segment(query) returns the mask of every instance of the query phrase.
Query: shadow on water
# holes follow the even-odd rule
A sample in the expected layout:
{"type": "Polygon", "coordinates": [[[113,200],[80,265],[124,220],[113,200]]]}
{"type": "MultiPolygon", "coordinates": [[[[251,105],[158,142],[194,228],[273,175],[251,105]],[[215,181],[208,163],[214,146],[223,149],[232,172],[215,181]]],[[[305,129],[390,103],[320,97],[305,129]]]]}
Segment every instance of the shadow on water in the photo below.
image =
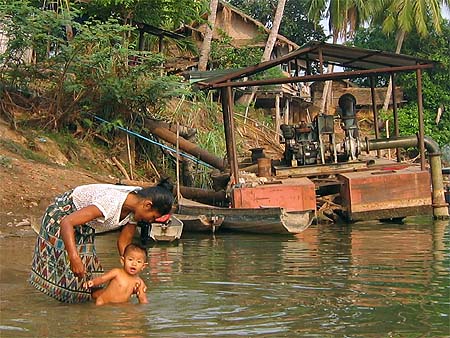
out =
{"type": "MultiPolygon", "coordinates": [[[[296,236],[277,236],[225,233],[210,235],[185,233],[177,245],[155,245],[149,247],[149,268],[141,274],[148,287],[149,305],[126,304],[113,306],[96,307],[92,304],[65,305],[54,301],[28,286],[27,280],[34,238],[9,238],[0,240],[0,279],[1,295],[0,337],[65,337],[118,336],[141,337],[156,336],[175,337],[198,336],[273,336],[330,337],[334,336],[371,337],[449,336],[449,289],[450,239],[448,222],[434,222],[428,218],[410,218],[402,224],[373,222],[361,222],[350,225],[317,225],[296,236]]],[[[96,237],[97,250],[106,270],[120,265],[116,249],[117,232],[96,237]]]]}

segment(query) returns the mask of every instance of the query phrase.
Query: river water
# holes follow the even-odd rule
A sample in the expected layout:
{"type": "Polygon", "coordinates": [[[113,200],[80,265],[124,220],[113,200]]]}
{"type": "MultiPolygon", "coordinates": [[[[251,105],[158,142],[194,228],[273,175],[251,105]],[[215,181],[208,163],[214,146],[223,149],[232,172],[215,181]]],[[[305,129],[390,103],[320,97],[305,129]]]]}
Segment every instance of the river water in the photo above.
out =
{"type": "MultiPolygon", "coordinates": [[[[145,305],[129,304],[97,307],[91,303],[72,305],[58,303],[29,286],[27,280],[35,236],[0,238],[0,306],[0,337],[226,337],[247,336],[272,337],[450,337],[450,233],[448,221],[433,221],[428,218],[412,218],[401,224],[388,224],[376,222],[363,222],[350,225],[315,225],[301,234],[294,237],[227,233],[219,233],[214,236],[184,233],[179,243],[168,245],[158,244],[149,248],[149,268],[141,274],[149,287],[148,296],[150,303],[145,305]]],[[[120,266],[115,244],[117,233],[110,233],[96,237],[97,249],[105,269],[120,266]]]]}

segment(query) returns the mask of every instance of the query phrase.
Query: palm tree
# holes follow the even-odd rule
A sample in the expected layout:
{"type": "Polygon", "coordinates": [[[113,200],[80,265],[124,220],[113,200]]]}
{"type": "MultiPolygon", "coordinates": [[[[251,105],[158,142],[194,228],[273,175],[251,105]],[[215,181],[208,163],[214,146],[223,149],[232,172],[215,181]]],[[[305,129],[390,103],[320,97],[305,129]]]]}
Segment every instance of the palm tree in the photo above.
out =
{"type": "MultiPolygon", "coordinates": [[[[374,18],[375,22],[381,23],[383,31],[387,34],[396,32],[396,54],[400,53],[405,36],[415,28],[420,36],[427,36],[429,32],[427,23],[431,23],[437,33],[441,33],[442,13],[443,7],[450,4],[450,0],[382,0],[377,2],[377,6],[374,10],[375,15],[374,18]]],[[[387,110],[389,105],[392,89],[392,83],[390,79],[384,103],[383,109],[387,110]]]]}
{"type": "MultiPolygon", "coordinates": [[[[337,43],[338,39],[345,40],[353,35],[360,25],[367,21],[370,15],[372,7],[377,1],[353,0],[310,0],[308,6],[309,8],[308,15],[310,19],[317,23],[321,20],[322,17],[328,18],[329,31],[331,32],[333,43],[337,43]]],[[[327,99],[331,93],[332,82],[328,80],[325,84],[322,97],[321,112],[326,111],[327,99]]],[[[330,65],[327,70],[329,73],[333,71],[333,66],[330,65]]]]}
{"type": "MultiPolygon", "coordinates": [[[[265,47],[261,61],[262,62],[270,60],[270,57],[272,53],[275,43],[277,39],[279,29],[283,16],[286,0],[279,0],[277,6],[273,22],[265,47]]],[[[255,97],[258,87],[254,86],[250,95],[247,101],[247,104],[245,114],[245,122],[248,115],[249,108],[255,97]]],[[[278,127],[276,130],[278,131],[278,127]]]]}
{"type": "Polygon", "coordinates": [[[277,39],[279,29],[283,16],[286,0],[279,0],[277,6],[273,22],[268,39],[266,43],[264,52],[261,60],[262,62],[270,60],[270,56],[273,50],[273,48],[277,39]]]}
{"type": "Polygon", "coordinates": [[[310,19],[317,23],[322,19],[322,17],[328,18],[328,26],[333,38],[333,43],[336,43],[338,39],[346,40],[347,38],[352,36],[358,27],[367,20],[376,1],[352,0],[309,0],[308,7],[308,15],[310,19]]]}
{"type": "Polygon", "coordinates": [[[210,12],[208,16],[208,22],[206,26],[206,30],[204,38],[202,43],[199,60],[198,67],[198,71],[204,71],[206,70],[210,52],[211,48],[211,43],[215,24],[218,4],[219,0],[211,0],[210,5],[210,12]]]}

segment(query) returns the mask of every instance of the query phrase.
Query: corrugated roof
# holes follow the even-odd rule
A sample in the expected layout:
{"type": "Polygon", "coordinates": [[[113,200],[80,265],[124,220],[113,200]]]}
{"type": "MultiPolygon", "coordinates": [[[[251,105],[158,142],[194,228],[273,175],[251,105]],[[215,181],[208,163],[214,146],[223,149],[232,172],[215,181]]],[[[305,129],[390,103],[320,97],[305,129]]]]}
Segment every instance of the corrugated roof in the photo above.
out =
{"type": "Polygon", "coordinates": [[[298,82],[307,81],[321,81],[335,79],[346,79],[354,77],[360,77],[372,75],[386,74],[404,71],[410,71],[421,68],[432,68],[436,63],[431,60],[423,59],[407,55],[394,53],[378,50],[367,49],[315,41],[306,44],[300,48],[281,57],[252,66],[244,68],[223,76],[208,79],[199,84],[202,87],[223,87],[225,82],[238,80],[242,78],[247,77],[278,65],[295,62],[299,68],[306,69],[308,63],[319,62],[322,58],[323,65],[332,64],[346,69],[345,72],[330,74],[307,74],[303,76],[293,77],[290,79],[274,79],[255,81],[242,81],[254,85],[260,85],[278,83],[298,82]]]}
{"type": "Polygon", "coordinates": [[[432,63],[433,61],[418,58],[402,54],[397,54],[380,50],[375,50],[321,42],[314,41],[309,43],[297,50],[289,54],[293,56],[298,54],[297,59],[308,60],[319,60],[321,52],[324,62],[347,68],[358,69],[374,69],[382,67],[396,67],[420,64],[432,63]]]}

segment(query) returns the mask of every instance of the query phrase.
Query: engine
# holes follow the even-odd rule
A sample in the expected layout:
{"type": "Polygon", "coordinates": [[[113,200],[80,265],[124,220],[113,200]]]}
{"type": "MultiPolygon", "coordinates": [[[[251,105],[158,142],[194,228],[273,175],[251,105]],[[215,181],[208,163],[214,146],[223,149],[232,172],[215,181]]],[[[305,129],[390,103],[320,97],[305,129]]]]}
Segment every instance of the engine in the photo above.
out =
{"type": "Polygon", "coordinates": [[[303,121],[297,125],[290,125],[284,124],[280,126],[284,140],[285,145],[284,160],[286,164],[294,167],[299,166],[342,162],[357,159],[360,153],[360,145],[359,134],[356,115],[356,100],[354,96],[350,94],[344,94],[339,98],[340,115],[335,117],[331,115],[320,114],[315,117],[311,123],[303,121]],[[335,135],[335,119],[340,120],[340,125],[344,132],[344,138],[342,142],[337,145],[335,135]]]}

